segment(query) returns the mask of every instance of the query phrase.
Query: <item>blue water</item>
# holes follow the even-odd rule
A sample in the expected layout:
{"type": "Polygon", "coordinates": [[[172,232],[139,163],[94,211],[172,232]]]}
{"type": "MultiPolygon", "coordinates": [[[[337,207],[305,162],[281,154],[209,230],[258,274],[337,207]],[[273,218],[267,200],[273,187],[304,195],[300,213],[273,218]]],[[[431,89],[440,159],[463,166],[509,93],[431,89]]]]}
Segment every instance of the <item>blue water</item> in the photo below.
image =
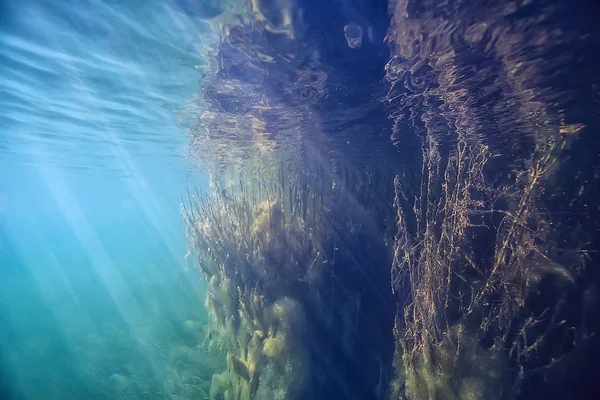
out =
{"type": "Polygon", "coordinates": [[[142,2],[98,1],[39,1],[4,3],[0,27],[0,265],[0,398],[46,399],[119,398],[157,398],[187,394],[202,396],[200,385],[174,383],[173,345],[193,347],[201,334],[192,322],[204,319],[202,286],[193,268],[187,271],[185,233],[179,210],[186,183],[193,179],[201,188],[205,179],[185,161],[186,130],[178,118],[198,88],[202,58],[197,50],[205,24],[165,2],[142,2]]]}

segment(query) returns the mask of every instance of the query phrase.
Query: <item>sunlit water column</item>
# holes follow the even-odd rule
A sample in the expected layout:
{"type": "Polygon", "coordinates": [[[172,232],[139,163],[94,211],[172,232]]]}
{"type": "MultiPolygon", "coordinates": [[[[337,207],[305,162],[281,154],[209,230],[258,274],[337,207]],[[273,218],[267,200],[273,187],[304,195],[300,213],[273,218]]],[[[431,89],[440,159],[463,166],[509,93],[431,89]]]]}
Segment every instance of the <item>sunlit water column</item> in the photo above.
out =
{"type": "Polygon", "coordinates": [[[176,117],[197,90],[203,62],[198,50],[201,36],[207,28],[200,20],[202,10],[190,10],[165,2],[120,2],[94,1],[36,1],[3,3],[0,36],[0,264],[0,397],[33,399],[118,397],[146,392],[156,396],[176,390],[167,364],[173,341],[192,348],[194,340],[184,334],[204,313],[195,301],[199,288],[193,270],[185,272],[185,235],[179,212],[180,198],[189,179],[203,181],[184,161],[186,133],[176,117]]]}

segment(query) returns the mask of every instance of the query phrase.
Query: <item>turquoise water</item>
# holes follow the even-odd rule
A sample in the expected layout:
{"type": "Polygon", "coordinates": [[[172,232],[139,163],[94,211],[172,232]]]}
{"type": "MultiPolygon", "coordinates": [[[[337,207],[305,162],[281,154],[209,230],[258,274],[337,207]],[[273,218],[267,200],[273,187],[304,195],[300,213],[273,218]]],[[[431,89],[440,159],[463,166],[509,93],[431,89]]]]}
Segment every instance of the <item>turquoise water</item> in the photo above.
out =
{"type": "Polygon", "coordinates": [[[193,323],[204,319],[202,286],[194,269],[185,270],[186,236],[179,211],[181,197],[190,179],[202,187],[203,177],[185,161],[186,132],[176,117],[198,88],[200,56],[196,50],[201,29],[200,23],[163,2],[144,2],[143,8],[131,2],[69,1],[27,1],[4,6],[0,35],[0,272],[0,398],[47,399],[118,398],[161,398],[178,395],[202,397],[202,381],[187,382],[184,371],[194,359],[181,361],[177,345],[192,348],[201,341],[201,329],[193,323]]]}

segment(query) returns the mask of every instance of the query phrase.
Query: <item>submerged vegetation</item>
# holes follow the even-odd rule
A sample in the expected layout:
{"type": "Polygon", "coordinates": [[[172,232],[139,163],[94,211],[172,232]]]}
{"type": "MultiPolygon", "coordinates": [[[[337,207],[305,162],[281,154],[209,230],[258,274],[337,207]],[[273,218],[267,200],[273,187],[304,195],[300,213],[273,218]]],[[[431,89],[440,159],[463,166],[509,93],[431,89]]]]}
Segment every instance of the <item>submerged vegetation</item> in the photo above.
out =
{"type": "MultiPolygon", "coordinates": [[[[559,375],[582,359],[598,326],[591,316],[597,304],[596,273],[589,265],[596,263],[598,212],[590,206],[598,194],[598,166],[584,165],[593,161],[588,122],[570,108],[578,84],[551,92],[548,80],[569,64],[584,71],[576,56],[584,47],[564,51],[568,56],[551,58],[572,36],[564,32],[565,42],[548,40],[542,25],[520,6],[500,7],[466,4],[456,10],[445,3],[399,0],[390,3],[391,23],[387,29],[390,61],[384,66],[372,31],[379,26],[376,11],[358,22],[334,19],[328,24],[306,4],[301,15],[290,1],[274,6],[255,1],[242,19],[223,15],[223,23],[213,22],[221,36],[211,47],[216,71],[208,78],[199,103],[203,110],[192,130],[192,155],[207,165],[211,173],[211,188],[206,194],[192,190],[183,209],[191,249],[208,284],[206,306],[211,316],[205,344],[222,352],[226,368],[213,375],[209,399],[371,398],[376,399],[507,399],[530,396],[544,378],[559,375]],[[367,55],[363,71],[385,71],[385,83],[357,75],[359,55],[367,55]],[[356,50],[341,63],[321,57],[333,48],[338,56],[356,50]],[[360,26],[360,41],[347,42],[347,26],[360,26]],[[530,57],[524,48],[534,49],[537,57],[530,57]]],[[[539,17],[550,24],[558,10],[543,6],[539,17]]],[[[547,384],[548,397],[569,392],[547,384]]],[[[350,6],[360,10],[370,9],[358,0],[350,6]]],[[[564,378],[568,386],[578,379],[571,374],[564,378]]]]}
{"type": "MultiPolygon", "coordinates": [[[[412,2],[397,1],[388,39],[397,53],[388,64],[389,100],[395,122],[393,138],[400,146],[408,135],[403,120],[409,117],[421,149],[420,158],[420,183],[412,187],[397,176],[394,181],[397,228],[392,269],[392,288],[401,301],[395,327],[396,345],[396,378],[392,386],[392,398],[437,399],[507,399],[517,397],[530,381],[563,368],[569,351],[584,349],[591,335],[590,305],[582,301],[591,286],[577,279],[589,262],[590,253],[582,248],[592,242],[591,236],[574,236],[587,222],[584,191],[571,197],[557,189],[576,182],[561,182],[568,174],[563,163],[582,129],[582,124],[565,125],[564,118],[540,94],[534,102],[530,96],[545,82],[539,82],[551,62],[529,59],[517,50],[532,39],[516,28],[504,24],[504,18],[516,10],[494,9],[485,14],[485,23],[477,21],[477,14],[467,6],[460,12],[475,19],[452,21],[429,3],[410,9],[412,2]],[[496,124],[485,111],[515,115],[502,137],[494,138],[496,124]],[[468,79],[475,58],[486,58],[488,68],[468,79]],[[436,41],[440,25],[452,26],[454,38],[436,41]],[[577,217],[565,218],[563,213],[554,213],[559,202],[580,213],[577,217]],[[488,82],[487,92],[504,92],[493,98],[480,89],[482,81],[488,82]],[[486,46],[487,34],[495,29],[495,39],[486,46]]],[[[537,42],[537,51],[543,53],[560,43],[537,42]]],[[[529,30],[542,30],[537,24],[529,30]]]]}
{"type": "Polygon", "coordinates": [[[376,368],[373,377],[354,383],[357,391],[373,396],[378,382],[385,341],[377,343],[386,314],[368,315],[371,310],[384,310],[389,299],[384,295],[384,280],[377,281],[368,270],[372,265],[385,265],[385,244],[382,236],[372,234],[371,219],[356,214],[358,209],[345,187],[348,182],[334,179],[323,171],[278,170],[274,175],[240,175],[239,183],[226,188],[221,181],[214,182],[215,191],[205,197],[199,194],[191,197],[184,213],[193,250],[199,257],[199,265],[209,285],[206,306],[211,315],[207,342],[227,355],[227,370],[213,376],[210,399],[224,392],[226,399],[285,399],[318,398],[327,395],[342,395],[349,376],[356,374],[367,364],[376,368]]]}
{"type": "MultiPolygon", "coordinates": [[[[397,355],[395,391],[406,384],[406,393],[412,398],[462,399],[467,398],[501,399],[514,397],[532,359],[548,358],[547,364],[535,368],[551,368],[556,356],[541,356],[544,346],[556,346],[556,338],[549,344],[546,336],[562,331],[563,340],[569,340],[574,321],[557,316],[565,314],[565,301],[575,288],[575,277],[585,264],[585,251],[572,253],[553,250],[558,223],[540,207],[543,190],[550,180],[561,151],[570,139],[555,132],[536,139],[535,148],[520,169],[513,170],[513,181],[499,187],[488,184],[487,173],[490,150],[478,141],[461,138],[443,161],[434,138],[428,138],[423,151],[423,177],[420,190],[421,196],[412,204],[407,204],[400,178],[395,178],[397,221],[394,262],[392,266],[392,289],[401,296],[401,311],[396,322],[397,355]],[[559,297],[550,299],[543,310],[528,308],[530,302],[541,301],[540,286],[551,279],[560,289],[559,297]]],[[[576,341],[583,341],[590,332],[578,331],[576,341]]]]}

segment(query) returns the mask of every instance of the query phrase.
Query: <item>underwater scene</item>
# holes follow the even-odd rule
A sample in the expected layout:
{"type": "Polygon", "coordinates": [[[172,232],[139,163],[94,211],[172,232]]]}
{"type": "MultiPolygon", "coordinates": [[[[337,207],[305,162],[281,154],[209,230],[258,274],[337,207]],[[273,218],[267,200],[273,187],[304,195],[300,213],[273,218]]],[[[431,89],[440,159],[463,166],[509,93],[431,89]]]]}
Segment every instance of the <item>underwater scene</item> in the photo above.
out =
{"type": "Polygon", "coordinates": [[[600,399],[600,42],[600,5],[580,0],[5,0],[0,2],[0,400],[111,399],[244,400],[411,400],[600,399]]]}

